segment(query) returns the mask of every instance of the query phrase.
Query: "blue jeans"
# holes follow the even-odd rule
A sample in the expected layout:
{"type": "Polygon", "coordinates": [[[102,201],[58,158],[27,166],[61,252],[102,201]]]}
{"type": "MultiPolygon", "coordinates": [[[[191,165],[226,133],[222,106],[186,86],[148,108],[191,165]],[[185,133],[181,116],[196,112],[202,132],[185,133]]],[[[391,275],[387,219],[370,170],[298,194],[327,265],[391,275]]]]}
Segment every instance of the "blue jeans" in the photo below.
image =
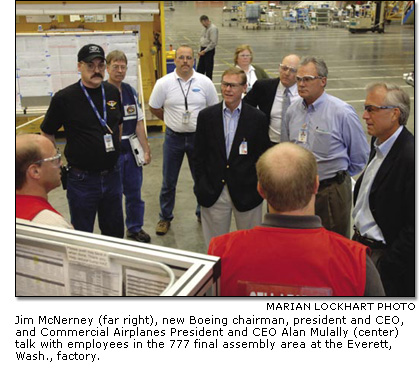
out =
{"type": "Polygon", "coordinates": [[[126,141],[128,145],[126,151],[121,153],[119,162],[121,175],[123,193],[125,197],[125,205],[126,217],[125,221],[128,232],[137,233],[142,229],[144,221],[145,203],[141,198],[142,176],[142,167],[137,166],[134,157],[130,148],[128,140],[122,140],[123,145],[126,141]]]}
{"type": "Polygon", "coordinates": [[[71,222],[76,230],[89,232],[93,232],[96,214],[98,214],[99,227],[103,235],[124,238],[124,227],[122,207],[122,189],[121,185],[120,172],[117,165],[115,169],[110,172],[105,174],[82,171],[74,169],[70,169],[67,182],[67,196],[70,212],[71,222]]]}
{"type": "MultiPolygon", "coordinates": [[[[187,155],[188,161],[193,180],[194,178],[194,172],[193,153],[195,137],[195,133],[176,133],[166,126],[165,140],[163,146],[163,180],[160,195],[160,205],[161,209],[160,218],[162,220],[170,221],[174,218],[173,213],[175,202],[176,187],[185,152],[187,155]]],[[[197,204],[196,215],[198,216],[200,212],[199,206],[197,204]]]]}

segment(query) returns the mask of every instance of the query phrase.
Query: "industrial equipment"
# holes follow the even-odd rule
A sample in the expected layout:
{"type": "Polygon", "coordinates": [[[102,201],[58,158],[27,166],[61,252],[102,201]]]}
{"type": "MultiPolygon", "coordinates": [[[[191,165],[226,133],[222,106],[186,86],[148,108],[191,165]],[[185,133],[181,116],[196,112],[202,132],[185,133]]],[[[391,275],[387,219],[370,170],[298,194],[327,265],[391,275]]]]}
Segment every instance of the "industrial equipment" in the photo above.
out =
{"type": "Polygon", "coordinates": [[[352,33],[360,33],[369,31],[381,33],[384,33],[385,25],[385,2],[378,1],[374,1],[363,5],[356,5],[353,13],[353,17],[350,18],[349,31],[352,33]]]}

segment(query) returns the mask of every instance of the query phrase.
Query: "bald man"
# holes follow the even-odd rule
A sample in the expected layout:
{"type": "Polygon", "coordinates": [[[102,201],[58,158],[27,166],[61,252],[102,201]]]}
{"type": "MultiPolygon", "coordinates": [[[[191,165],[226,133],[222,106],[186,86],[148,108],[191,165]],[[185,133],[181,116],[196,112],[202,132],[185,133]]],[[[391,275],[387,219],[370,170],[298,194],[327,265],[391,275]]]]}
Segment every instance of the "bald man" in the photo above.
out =
{"type": "Polygon", "coordinates": [[[48,193],[59,186],[61,182],[61,155],[56,149],[51,141],[47,138],[43,136],[34,134],[24,134],[16,137],[16,165],[15,178],[16,200],[16,218],[26,219],[32,222],[66,228],[74,228],[48,203],[48,193]]]}
{"type": "Polygon", "coordinates": [[[258,192],[268,202],[269,212],[265,217],[263,224],[250,230],[243,230],[213,238],[210,244],[208,253],[222,258],[221,291],[222,296],[254,295],[357,296],[384,296],[384,290],[377,270],[367,254],[367,247],[323,228],[320,217],[315,215],[315,198],[319,185],[316,160],[311,152],[297,145],[289,143],[282,143],[267,150],[257,162],[258,192]]]}
{"type": "Polygon", "coordinates": [[[300,57],[294,54],[291,54],[284,57],[279,65],[279,77],[272,79],[265,79],[257,80],[250,91],[244,98],[244,102],[258,108],[265,113],[270,122],[269,127],[269,136],[272,145],[280,143],[280,136],[283,129],[284,117],[290,104],[299,99],[296,77],[297,69],[300,62],[300,57]]]}

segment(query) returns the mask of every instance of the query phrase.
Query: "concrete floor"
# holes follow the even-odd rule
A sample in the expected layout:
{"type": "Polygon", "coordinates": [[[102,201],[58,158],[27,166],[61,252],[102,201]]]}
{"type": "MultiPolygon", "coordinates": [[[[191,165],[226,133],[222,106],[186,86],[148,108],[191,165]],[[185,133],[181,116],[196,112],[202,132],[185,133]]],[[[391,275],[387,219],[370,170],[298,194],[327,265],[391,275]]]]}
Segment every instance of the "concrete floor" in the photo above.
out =
{"type": "MultiPolygon", "coordinates": [[[[365,97],[364,87],[372,81],[385,81],[397,84],[406,90],[412,100],[412,111],[407,127],[414,134],[414,88],[406,84],[402,77],[404,72],[414,71],[414,25],[408,26],[393,24],[387,26],[384,34],[371,33],[359,34],[350,34],[347,29],[320,27],[316,30],[290,30],[283,28],[279,30],[247,30],[239,26],[222,26],[223,13],[221,7],[205,7],[195,6],[200,2],[174,2],[175,11],[166,10],[166,47],[187,43],[197,49],[202,27],[198,18],[203,14],[208,15],[211,21],[219,27],[219,43],[216,50],[213,80],[220,96],[221,73],[232,64],[234,51],[237,45],[245,43],[250,44],[254,51],[254,62],[264,68],[271,77],[277,77],[278,73],[277,68],[282,56],[292,53],[322,57],[328,65],[329,72],[327,92],[342,99],[352,105],[361,118],[365,97]]],[[[192,188],[193,184],[186,159],[184,161],[178,183],[174,216],[170,231],[164,236],[156,236],[155,227],[159,217],[159,194],[161,182],[163,134],[158,130],[149,130],[149,140],[153,156],[151,164],[144,168],[144,179],[142,195],[146,203],[145,223],[144,228],[151,235],[153,244],[204,253],[206,253],[201,228],[195,217],[195,207],[196,203],[192,188]]],[[[60,187],[49,194],[51,204],[69,220],[69,215],[65,192],[60,187]]],[[[225,2],[228,7],[238,2],[225,2]]],[[[100,232],[96,226],[95,232],[100,232]]],[[[64,140],[59,141],[64,144],[64,140]]]]}

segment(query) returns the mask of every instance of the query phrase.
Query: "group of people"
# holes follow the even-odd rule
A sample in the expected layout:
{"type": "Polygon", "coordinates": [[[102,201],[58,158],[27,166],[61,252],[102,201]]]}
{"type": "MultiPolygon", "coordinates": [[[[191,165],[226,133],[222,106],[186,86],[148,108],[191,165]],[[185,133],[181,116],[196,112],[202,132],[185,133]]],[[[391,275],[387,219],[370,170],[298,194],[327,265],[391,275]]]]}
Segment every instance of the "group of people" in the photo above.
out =
{"type": "MultiPolygon", "coordinates": [[[[314,57],[302,58],[294,54],[285,56],[279,66],[279,78],[269,79],[258,66],[252,65],[252,49],[247,45],[239,46],[235,54],[235,65],[221,75],[221,103],[210,75],[200,73],[200,67],[212,71],[217,31],[205,15],[200,20],[205,28],[202,39],[198,69],[194,70],[194,49],[187,45],[178,46],[175,57],[175,71],[157,80],[149,100],[150,111],[165,123],[160,211],[156,234],[166,235],[174,218],[175,192],[183,157],[187,155],[197,200],[196,215],[202,226],[208,253],[222,258],[221,295],[239,295],[265,285],[271,290],[300,287],[319,295],[371,295],[414,296],[414,176],[414,136],[405,128],[410,110],[410,98],[401,88],[383,82],[368,86],[363,116],[372,139],[370,149],[356,111],[345,102],[325,92],[329,70],[324,60],[314,57]],[[350,240],[352,198],[354,202],[354,240],[350,240]],[[351,177],[361,173],[353,194],[351,177]],[[229,233],[233,213],[238,231],[229,233]],[[262,220],[264,198],[269,211],[262,220]],[[201,61],[207,55],[210,63],[201,61]]],[[[16,137],[16,189],[17,217],[34,220],[40,210],[48,210],[48,217],[61,217],[47,202],[47,192],[59,185],[60,153],[55,151],[54,134],[63,125],[66,133],[67,193],[72,226],[78,230],[92,232],[96,214],[102,234],[118,237],[124,237],[122,194],[125,194],[127,238],[150,243],[150,236],[143,230],[144,204],[141,198],[142,168],[136,164],[130,146],[130,137],[136,135],[145,153],[145,164],[150,163],[151,155],[143,123],[143,115],[135,90],[123,82],[127,68],[127,59],[122,51],[112,51],[106,58],[102,47],[93,44],[82,47],[77,56],[81,80],[55,94],[41,127],[42,135],[25,135],[16,137]],[[103,82],[105,68],[110,76],[108,82],[103,82]],[[30,206],[30,196],[38,198],[30,206]]]]}

